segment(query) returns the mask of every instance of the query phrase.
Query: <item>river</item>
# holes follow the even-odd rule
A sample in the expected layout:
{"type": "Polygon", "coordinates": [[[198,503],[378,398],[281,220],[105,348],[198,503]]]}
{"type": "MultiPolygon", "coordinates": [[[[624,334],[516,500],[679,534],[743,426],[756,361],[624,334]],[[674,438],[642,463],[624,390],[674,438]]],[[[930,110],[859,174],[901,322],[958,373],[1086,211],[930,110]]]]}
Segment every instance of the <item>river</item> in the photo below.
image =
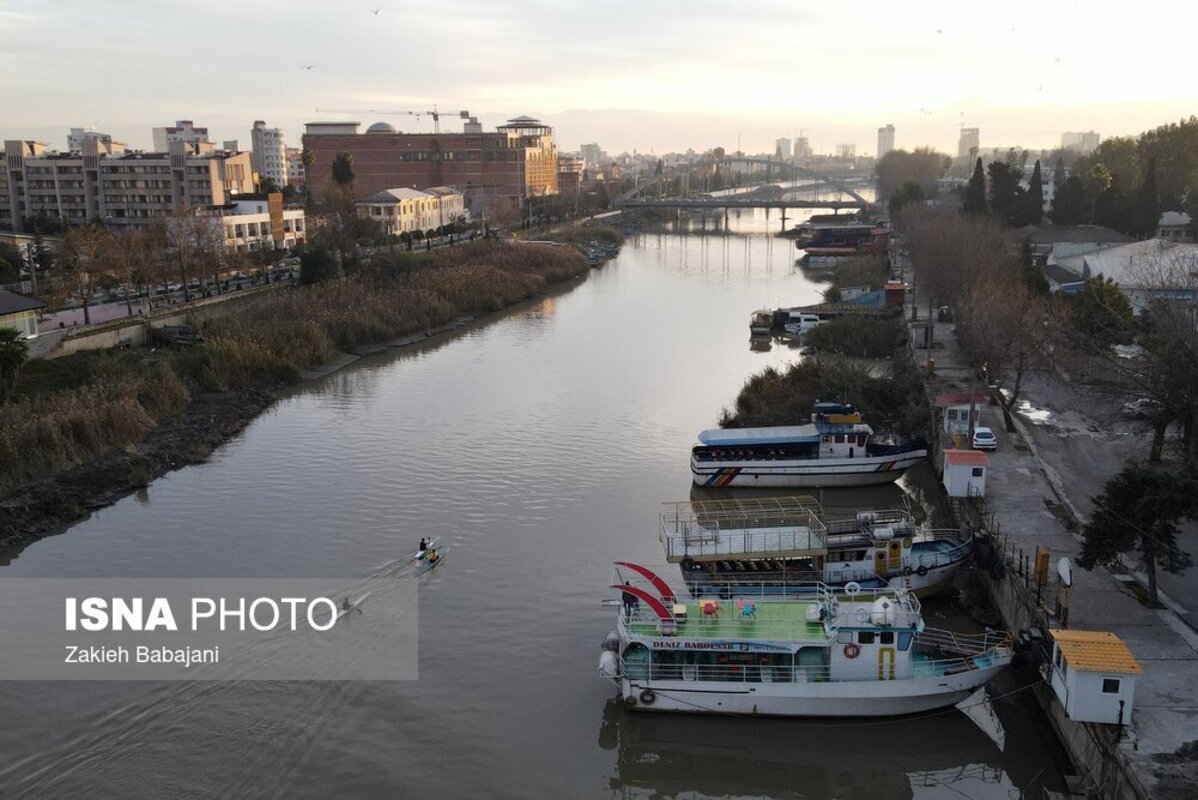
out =
{"type": "MultiPolygon", "coordinates": [[[[1025,691],[997,704],[1007,732],[1005,752],[956,710],[926,718],[842,723],[626,714],[596,673],[600,641],[615,621],[601,604],[613,559],[662,564],[655,519],[662,501],[686,499],[691,487],[686,455],[697,431],[712,426],[751,373],[798,357],[788,346],[751,350],[746,323],[753,308],[818,301],[820,288],[795,268],[793,243],[768,235],[779,228],[778,214],[740,212],[723,232],[717,219],[680,221],[676,232],[636,234],[618,257],[577,285],[417,348],[373,357],[291,392],[204,464],[179,470],[68,530],[9,556],[0,577],[215,577],[366,576],[409,550],[426,534],[450,541],[446,564],[420,579],[420,678],[414,682],[6,683],[0,698],[0,796],[407,797],[741,797],[1006,798],[1061,786],[1059,751],[1025,691]]],[[[826,492],[825,505],[863,503],[859,496],[826,492]]],[[[1020,687],[1013,676],[997,683],[999,693],[1020,687]]]]}

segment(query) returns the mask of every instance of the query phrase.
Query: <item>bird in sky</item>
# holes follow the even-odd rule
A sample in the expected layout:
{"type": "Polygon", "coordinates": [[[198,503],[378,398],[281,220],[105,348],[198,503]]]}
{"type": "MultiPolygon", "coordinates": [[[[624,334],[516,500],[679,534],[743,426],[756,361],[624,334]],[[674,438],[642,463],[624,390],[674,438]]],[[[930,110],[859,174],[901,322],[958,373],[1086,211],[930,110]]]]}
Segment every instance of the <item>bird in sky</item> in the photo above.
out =
{"type": "Polygon", "coordinates": [[[381,7],[373,9],[368,9],[371,13],[377,16],[380,12],[381,11],[381,7]]]}
{"type": "Polygon", "coordinates": [[[937,35],[940,35],[944,32],[940,29],[938,29],[935,31],[937,35]]]}
{"type": "Polygon", "coordinates": [[[302,68],[306,70],[311,70],[316,66],[314,65],[302,65],[302,68]]]}

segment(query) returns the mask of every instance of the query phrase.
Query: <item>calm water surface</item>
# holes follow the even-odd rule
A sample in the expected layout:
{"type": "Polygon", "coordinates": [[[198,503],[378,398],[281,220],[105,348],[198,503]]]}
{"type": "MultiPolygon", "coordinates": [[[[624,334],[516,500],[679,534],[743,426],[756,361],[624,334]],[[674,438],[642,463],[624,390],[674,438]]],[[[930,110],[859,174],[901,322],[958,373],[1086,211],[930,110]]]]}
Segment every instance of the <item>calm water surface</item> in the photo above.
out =
{"type": "MultiPolygon", "coordinates": [[[[750,373],[797,357],[787,346],[751,350],[747,315],[756,307],[817,302],[820,288],[795,268],[793,244],[765,234],[779,228],[778,217],[746,213],[732,219],[730,235],[694,219],[679,224],[695,235],[644,234],[631,239],[620,257],[571,289],[422,349],[372,358],[290,394],[204,464],[174,473],[66,532],[10,556],[0,576],[204,577],[365,576],[410,550],[422,535],[441,535],[452,543],[446,565],[421,579],[421,679],[394,683],[6,683],[0,701],[0,796],[411,797],[1011,797],[1061,783],[1052,745],[1021,693],[998,705],[1008,734],[1005,753],[957,711],[925,719],[844,724],[625,714],[596,673],[599,643],[614,621],[601,605],[612,559],[662,564],[655,520],[661,501],[685,499],[691,489],[686,455],[698,429],[712,426],[750,373]]],[[[825,506],[893,501],[897,488],[878,496],[824,494],[825,506]]]]}

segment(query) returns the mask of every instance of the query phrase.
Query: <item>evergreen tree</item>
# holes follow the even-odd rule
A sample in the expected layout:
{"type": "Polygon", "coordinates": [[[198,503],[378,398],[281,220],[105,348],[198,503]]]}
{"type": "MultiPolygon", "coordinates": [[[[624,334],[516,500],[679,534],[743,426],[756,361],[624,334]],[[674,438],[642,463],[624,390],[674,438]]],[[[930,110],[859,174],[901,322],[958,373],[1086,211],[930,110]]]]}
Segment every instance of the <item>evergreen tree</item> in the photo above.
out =
{"type": "Polygon", "coordinates": [[[1005,224],[1018,224],[1023,217],[1022,206],[1022,197],[1025,193],[1019,185],[1020,176],[1016,168],[1005,162],[994,161],[986,168],[990,178],[990,213],[1005,224]]]}
{"type": "Polygon", "coordinates": [[[986,199],[986,191],[985,176],[981,157],[976,160],[974,172],[965,190],[965,195],[963,205],[963,212],[968,215],[975,216],[985,216],[988,212],[988,207],[986,199]]]}
{"type": "Polygon", "coordinates": [[[1038,225],[1043,215],[1043,188],[1041,166],[1041,162],[1036,159],[1025,197],[1024,207],[1025,211],[1021,223],[1027,225],[1038,225]]]}
{"type": "Polygon", "coordinates": [[[1086,221],[1089,211],[1089,207],[1083,182],[1076,176],[1069,176],[1056,190],[1049,216],[1056,225],[1073,225],[1080,224],[1086,221]]]}
{"type": "Polygon", "coordinates": [[[355,174],[353,170],[353,161],[352,154],[348,152],[343,152],[336,155],[332,163],[332,180],[337,184],[344,187],[352,185],[355,179],[355,174]]]}
{"type": "Polygon", "coordinates": [[[1131,464],[1106,483],[1102,493],[1094,499],[1095,511],[1083,530],[1084,542],[1078,564],[1088,570],[1100,565],[1115,565],[1121,554],[1138,550],[1141,563],[1147,575],[1150,601],[1159,608],[1156,575],[1157,565],[1172,574],[1181,574],[1194,563],[1178,542],[1178,521],[1198,516],[1198,481],[1193,476],[1131,464]]]}
{"type": "Polygon", "coordinates": [[[1156,158],[1151,158],[1148,162],[1143,181],[1137,195],[1132,213],[1132,220],[1134,228],[1134,235],[1141,238],[1147,238],[1155,235],[1158,228],[1161,212],[1157,189],[1156,172],[1156,158]]]}

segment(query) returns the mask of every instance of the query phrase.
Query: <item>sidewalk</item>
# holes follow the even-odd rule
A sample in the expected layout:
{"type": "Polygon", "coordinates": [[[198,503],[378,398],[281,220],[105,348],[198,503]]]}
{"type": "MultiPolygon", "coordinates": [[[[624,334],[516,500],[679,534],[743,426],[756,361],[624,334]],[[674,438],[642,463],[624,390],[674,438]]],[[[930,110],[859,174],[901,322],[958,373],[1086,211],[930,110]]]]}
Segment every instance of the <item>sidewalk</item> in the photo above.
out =
{"type": "MultiPolygon", "coordinates": [[[[1069,622],[1071,628],[1111,631],[1124,640],[1145,670],[1136,688],[1132,725],[1119,748],[1140,783],[1152,797],[1191,796],[1193,782],[1198,780],[1198,755],[1185,759],[1174,756],[1184,744],[1198,740],[1198,636],[1173,610],[1154,610],[1143,606],[1129,588],[1130,576],[1115,576],[1105,570],[1086,571],[1075,567],[1069,622]]],[[[999,449],[991,455],[986,490],[988,509],[1010,546],[1033,555],[1037,545],[1050,548],[1052,565],[1063,555],[1075,562],[1081,543],[1049,509],[1048,504],[1071,504],[1057,473],[1042,459],[1042,448],[1053,444],[1042,439],[1039,444],[1027,433],[1026,422],[1015,416],[1016,434],[1006,433],[1000,409],[995,406],[983,407],[981,423],[994,429],[999,449]]],[[[921,364],[929,354],[934,361],[933,394],[973,389],[973,375],[952,331],[953,323],[935,323],[934,342],[944,347],[914,351],[921,364]]],[[[923,296],[918,318],[926,320],[927,300],[923,296]]],[[[907,298],[906,319],[911,319],[913,298],[907,298]]],[[[1101,490],[1101,485],[1083,488],[1093,494],[1101,490]]],[[[910,286],[910,266],[903,272],[910,286]]]]}

